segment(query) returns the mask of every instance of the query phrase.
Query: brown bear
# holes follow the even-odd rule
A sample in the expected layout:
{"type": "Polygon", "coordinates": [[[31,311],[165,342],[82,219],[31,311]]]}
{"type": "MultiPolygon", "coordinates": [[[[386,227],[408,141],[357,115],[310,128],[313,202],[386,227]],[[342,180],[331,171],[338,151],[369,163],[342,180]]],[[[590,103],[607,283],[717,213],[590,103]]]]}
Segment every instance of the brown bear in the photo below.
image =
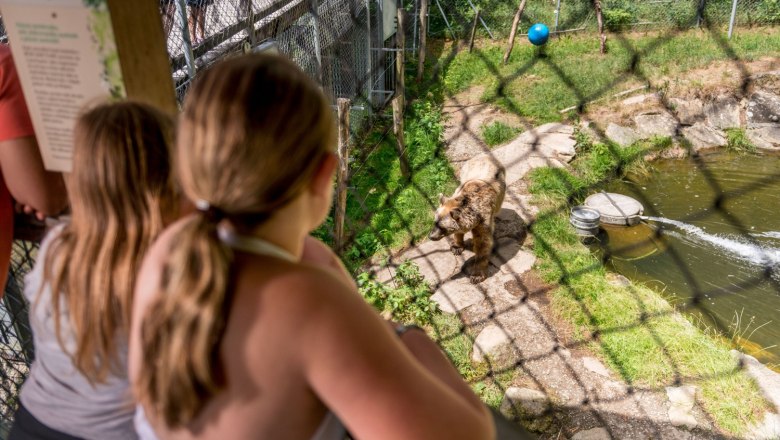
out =
{"type": "Polygon", "coordinates": [[[454,235],[454,243],[451,248],[453,254],[460,255],[464,248],[464,236],[467,231],[472,231],[472,249],[476,256],[470,278],[471,283],[479,283],[486,278],[490,255],[492,251],[495,217],[499,212],[504,199],[506,187],[504,168],[491,157],[487,155],[467,162],[461,171],[461,184],[450,199],[440,193],[439,198],[440,204],[435,214],[435,224],[429,235],[430,239],[436,241],[450,235],[454,235]]]}

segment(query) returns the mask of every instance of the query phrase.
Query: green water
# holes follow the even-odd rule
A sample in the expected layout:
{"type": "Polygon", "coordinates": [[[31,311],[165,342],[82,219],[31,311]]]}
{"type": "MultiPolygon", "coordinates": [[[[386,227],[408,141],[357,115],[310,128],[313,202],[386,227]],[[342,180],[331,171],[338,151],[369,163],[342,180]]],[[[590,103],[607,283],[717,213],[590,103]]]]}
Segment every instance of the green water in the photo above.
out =
{"type": "Polygon", "coordinates": [[[780,155],[739,155],[722,152],[694,159],[662,161],[654,164],[655,173],[645,178],[612,183],[606,190],[631,196],[643,203],[646,215],[654,217],[645,224],[630,228],[614,228],[607,231],[607,248],[613,255],[609,260],[614,269],[626,276],[656,289],[684,310],[701,318],[702,324],[720,330],[721,334],[736,340],[743,350],[768,363],[780,364],[780,155]]]}

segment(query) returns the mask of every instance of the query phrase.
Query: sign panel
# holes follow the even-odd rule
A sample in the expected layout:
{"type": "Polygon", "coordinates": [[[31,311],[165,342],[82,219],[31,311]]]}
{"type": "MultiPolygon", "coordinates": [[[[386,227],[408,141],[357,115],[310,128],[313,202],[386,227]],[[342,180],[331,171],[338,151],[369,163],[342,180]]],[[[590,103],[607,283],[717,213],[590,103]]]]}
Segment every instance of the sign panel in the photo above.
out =
{"type": "Polygon", "coordinates": [[[105,0],[0,0],[0,7],[14,58],[46,169],[67,172],[71,171],[73,126],[79,113],[91,103],[126,96],[108,7],[105,0]]]}

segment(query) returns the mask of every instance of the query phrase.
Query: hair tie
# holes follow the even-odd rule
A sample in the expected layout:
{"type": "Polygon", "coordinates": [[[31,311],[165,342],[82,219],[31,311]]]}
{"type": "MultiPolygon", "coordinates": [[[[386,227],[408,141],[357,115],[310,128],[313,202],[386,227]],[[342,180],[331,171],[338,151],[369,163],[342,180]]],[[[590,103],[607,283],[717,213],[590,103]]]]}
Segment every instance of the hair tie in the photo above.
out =
{"type": "Polygon", "coordinates": [[[200,199],[195,202],[195,207],[210,223],[217,224],[226,217],[226,212],[223,210],[215,206],[212,206],[207,200],[200,199]]]}

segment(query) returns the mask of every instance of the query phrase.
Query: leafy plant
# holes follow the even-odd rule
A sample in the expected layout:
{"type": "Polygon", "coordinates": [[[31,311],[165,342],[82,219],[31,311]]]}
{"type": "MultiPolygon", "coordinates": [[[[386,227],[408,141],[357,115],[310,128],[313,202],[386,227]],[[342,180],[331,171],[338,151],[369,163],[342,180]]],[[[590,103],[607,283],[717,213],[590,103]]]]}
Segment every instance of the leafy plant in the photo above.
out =
{"type": "Polygon", "coordinates": [[[408,260],[401,263],[396,270],[395,287],[388,286],[378,282],[367,272],[360,273],[356,278],[361,295],[378,310],[390,313],[394,321],[406,323],[414,323],[420,325],[430,324],[437,309],[437,304],[430,299],[432,292],[421,274],[417,265],[408,260]]]}
{"type": "Polygon", "coordinates": [[[482,126],[481,131],[482,137],[487,145],[492,147],[506,142],[514,138],[520,130],[498,121],[496,121],[491,124],[482,126]]]}
{"type": "Polygon", "coordinates": [[[633,16],[629,11],[622,9],[603,9],[604,24],[608,30],[613,32],[617,32],[627,29],[633,22],[633,16]]]}

